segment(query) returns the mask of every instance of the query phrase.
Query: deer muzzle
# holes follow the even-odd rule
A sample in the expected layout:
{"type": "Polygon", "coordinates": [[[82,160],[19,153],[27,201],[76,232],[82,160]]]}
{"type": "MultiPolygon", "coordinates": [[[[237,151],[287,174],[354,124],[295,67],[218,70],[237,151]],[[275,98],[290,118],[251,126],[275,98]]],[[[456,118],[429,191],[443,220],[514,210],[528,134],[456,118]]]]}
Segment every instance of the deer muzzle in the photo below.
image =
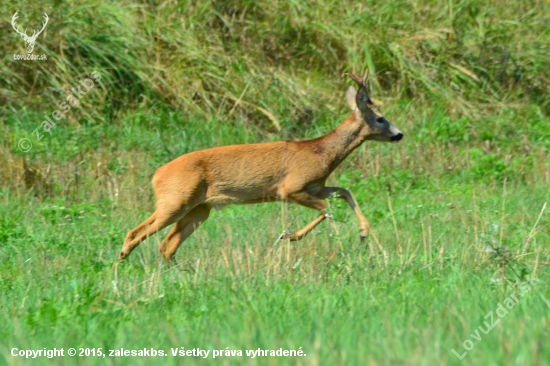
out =
{"type": "Polygon", "coordinates": [[[396,143],[402,139],[404,135],[402,134],[404,133],[399,132],[399,133],[391,137],[391,142],[396,143]]]}

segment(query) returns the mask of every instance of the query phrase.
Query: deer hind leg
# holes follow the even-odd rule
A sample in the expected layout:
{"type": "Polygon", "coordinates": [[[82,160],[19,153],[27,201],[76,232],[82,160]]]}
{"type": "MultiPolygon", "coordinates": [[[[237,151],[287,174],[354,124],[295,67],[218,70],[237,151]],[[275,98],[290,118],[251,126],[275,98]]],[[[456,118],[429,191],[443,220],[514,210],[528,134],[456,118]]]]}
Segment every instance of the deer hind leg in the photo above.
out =
{"type": "Polygon", "coordinates": [[[180,192],[180,196],[167,196],[162,193],[163,199],[158,199],[157,211],[146,220],[134,229],[130,230],[126,236],[123,246],[119,255],[119,259],[124,259],[129,256],[132,251],[145,239],[181,219],[196,206],[202,203],[205,198],[204,189],[195,185],[193,189],[184,194],[180,192]]]}
{"type": "Polygon", "coordinates": [[[173,259],[174,261],[175,254],[179,247],[209,216],[211,208],[205,204],[202,204],[197,206],[190,211],[181,219],[177,223],[160,245],[159,249],[168,265],[173,259]]]}
{"type": "Polygon", "coordinates": [[[328,206],[323,200],[307,192],[300,192],[298,193],[290,194],[287,199],[303,206],[314,209],[320,211],[320,215],[297,232],[285,234],[281,236],[281,239],[289,239],[292,241],[299,241],[310,232],[319,224],[326,219],[326,213],[324,212],[328,206]]]}
{"type": "Polygon", "coordinates": [[[368,235],[370,229],[370,225],[360,209],[356,201],[351,192],[343,188],[337,187],[325,187],[321,192],[317,194],[317,197],[324,199],[328,198],[331,194],[336,193],[338,198],[345,200],[354,212],[360,224],[360,237],[363,241],[368,235]]]}
{"type": "Polygon", "coordinates": [[[143,241],[150,236],[154,234],[177,221],[186,212],[175,212],[167,214],[158,209],[151,216],[138,226],[128,232],[119,255],[119,259],[126,259],[134,249],[143,241]]]}

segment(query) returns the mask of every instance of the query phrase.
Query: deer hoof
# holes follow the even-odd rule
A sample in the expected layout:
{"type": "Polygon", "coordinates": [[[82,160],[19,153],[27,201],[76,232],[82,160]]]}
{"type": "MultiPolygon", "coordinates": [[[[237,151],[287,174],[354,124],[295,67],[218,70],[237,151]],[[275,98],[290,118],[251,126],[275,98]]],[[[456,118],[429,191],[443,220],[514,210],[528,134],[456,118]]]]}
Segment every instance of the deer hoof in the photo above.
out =
{"type": "Polygon", "coordinates": [[[279,240],[282,240],[291,239],[291,241],[294,236],[294,233],[292,232],[290,233],[285,233],[279,237],[279,240]]]}
{"type": "Polygon", "coordinates": [[[367,235],[360,234],[359,237],[361,242],[365,241],[367,237],[367,235]]]}
{"type": "Polygon", "coordinates": [[[175,258],[172,257],[172,258],[167,259],[165,258],[166,263],[169,268],[177,267],[178,265],[178,264],[175,259],[175,258]]]}

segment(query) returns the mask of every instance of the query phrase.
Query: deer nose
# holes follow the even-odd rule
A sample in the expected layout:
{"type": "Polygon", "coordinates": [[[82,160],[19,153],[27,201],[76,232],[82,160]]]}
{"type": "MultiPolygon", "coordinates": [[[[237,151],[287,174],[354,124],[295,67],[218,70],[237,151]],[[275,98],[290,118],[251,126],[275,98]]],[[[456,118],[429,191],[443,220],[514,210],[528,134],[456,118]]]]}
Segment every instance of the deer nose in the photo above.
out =
{"type": "Polygon", "coordinates": [[[403,137],[403,132],[402,134],[401,132],[391,137],[391,141],[394,142],[400,141],[403,137]]]}

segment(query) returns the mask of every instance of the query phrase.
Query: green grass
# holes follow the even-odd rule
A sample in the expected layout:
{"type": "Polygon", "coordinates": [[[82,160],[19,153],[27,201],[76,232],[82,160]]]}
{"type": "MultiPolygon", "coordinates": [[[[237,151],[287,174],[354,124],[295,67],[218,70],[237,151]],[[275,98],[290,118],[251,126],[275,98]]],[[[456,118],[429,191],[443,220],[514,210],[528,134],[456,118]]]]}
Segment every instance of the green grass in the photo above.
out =
{"type": "Polygon", "coordinates": [[[30,30],[46,11],[51,21],[36,43],[34,54],[47,54],[48,62],[14,62],[11,53],[23,53],[23,43],[6,21],[0,39],[7,52],[0,71],[0,365],[57,364],[388,365],[535,365],[547,363],[550,314],[550,220],[548,213],[550,174],[550,65],[546,52],[549,41],[547,2],[405,1],[357,3],[325,0],[313,3],[272,1],[142,2],[105,2],[93,1],[1,3],[0,8],[6,16],[20,10],[19,23],[30,30]],[[329,132],[348,115],[343,92],[350,82],[342,74],[354,67],[371,69],[372,95],[388,118],[406,134],[398,145],[371,142],[359,147],[335,172],[327,184],[351,189],[374,230],[365,242],[359,241],[357,219],[344,203],[329,201],[334,219],[324,222],[300,243],[276,240],[284,230],[295,231],[315,217],[313,210],[278,203],[228,207],[216,212],[179,248],[176,267],[168,268],[156,248],[169,229],[146,240],[125,262],[115,262],[126,233],[149,216],[155,205],[150,180],[155,169],[179,155],[199,149],[230,144],[313,138],[329,132]],[[81,348],[164,350],[168,357],[71,357],[27,360],[9,355],[12,349],[81,348]],[[101,82],[39,142],[31,132],[65,100],[68,91],[93,70],[101,73],[101,82]],[[540,280],[492,330],[475,341],[476,331],[529,274],[540,280]],[[171,348],[242,351],[243,357],[173,358],[171,348]],[[245,350],[300,349],[306,357],[246,357],[245,350]],[[20,138],[29,138],[34,146],[26,153],[17,148],[20,138]],[[452,351],[462,354],[468,339],[475,345],[461,361],[452,351]]]}
{"type": "MultiPolygon", "coordinates": [[[[533,364],[548,357],[546,347],[549,298],[548,286],[548,218],[543,216],[526,248],[524,244],[549,193],[544,189],[532,190],[522,185],[510,186],[503,220],[501,192],[464,185],[461,192],[427,192],[423,188],[391,194],[396,227],[388,210],[388,200],[384,193],[371,197],[358,185],[355,191],[373,225],[378,245],[373,237],[365,244],[357,239],[358,225],[347,209],[334,207],[338,221],[324,225],[300,243],[275,241],[283,225],[281,207],[276,204],[229,208],[215,213],[179,251],[180,266],[169,270],[156,250],[162,235],[149,239],[126,262],[114,264],[125,231],[145,217],[145,210],[131,210],[102,200],[65,207],[63,202],[34,202],[34,212],[25,210],[26,197],[9,199],[17,208],[2,207],[2,293],[2,352],[11,364],[25,364],[6,355],[11,346],[23,349],[85,347],[141,349],[151,347],[169,352],[172,347],[215,349],[303,349],[307,355],[304,359],[265,358],[261,359],[221,358],[227,364],[319,364],[396,364],[459,364],[451,349],[463,352],[462,344],[485,321],[484,316],[514,291],[511,287],[522,275],[535,272],[541,282],[508,313],[498,326],[476,343],[465,362],[479,364],[533,364]],[[514,259],[499,272],[503,259],[486,252],[491,246],[508,248],[514,259]],[[500,226],[504,233],[500,244],[500,226]]],[[[284,213],[296,228],[310,218],[312,213],[293,207],[284,213]]],[[[148,365],[152,360],[137,358],[125,362],[148,365]]],[[[105,361],[92,358],[85,358],[87,365],[105,361]]],[[[180,359],[169,357],[166,362],[176,364],[180,359]]],[[[83,361],[63,359],[64,364],[83,361]]],[[[197,358],[188,362],[201,363],[197,358]]]]}

